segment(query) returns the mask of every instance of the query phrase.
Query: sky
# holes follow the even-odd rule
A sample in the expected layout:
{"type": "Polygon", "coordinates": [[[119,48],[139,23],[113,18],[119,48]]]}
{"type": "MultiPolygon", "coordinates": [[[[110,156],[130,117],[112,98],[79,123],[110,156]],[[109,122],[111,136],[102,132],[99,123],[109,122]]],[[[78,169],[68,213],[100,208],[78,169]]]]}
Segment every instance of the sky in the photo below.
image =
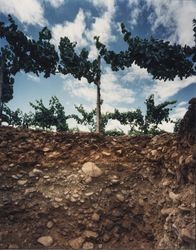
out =
{"type": "MultiPolygon", "coordinates": [[[[0,0],[0,21],[7,22],[7,15],[11,14],[22,31],[29,37],[36,39],[40,30],[46,26],[52,31],[52,43],[57,47],[61,37],[67,36],[72,41],[77,43],[77,52],[84,48],[89,50],[89,55],[92,60],[98,55],[93,37],[100,36],[100,41],[104,43],[110,50],[119,51],[127,48],[123,40],[120,30],[120,22],[124,23],[133,36],[139,36],[143,38],[149,38],[152,36],[158,39],[162,39],[182,45],[194,46],[194,40],[192,28],[192,21],[196,16],[196,0],[0,0]]],[[[108,111],[111,112],[116,108],[122,111],[134,110],[139,107],[145,114],[145,108],[144,101],[150,95],[154,93],[156,105],[167,100],[178,100],[170,116],[173,120],[182,118],[186,111],[188,106],[188,102],[192,97],[196,97],[196,76],[190,76],[189,78],[181,80],[177,77],[172,81],[167,81],[153,80],[152,76],[145,70],[134,64],[130,68],[116,72],[113,72],[109,66],[102,62],[101,65],[102,74],[101,79],[101,94],[103,101],[102,109],[103,113],[108,111]]],[[[38,77],[35,74],[20,72],[15,76],[14,93],[14,97],[7,105],[12,109],[20,108],[24,112],[29,112],[31,109],[29,103],[41,99],[47,107],[50,97],[56,95],[64,107],[67,115],[77,113],[74,106],[81,104],[89,111],[96,107],[96,89],[94,84],[88,84],[86,80],[82,78],[81,81],[75,79],[70,75],[56,75],[46,79],[42,76],[38,77]]],[[[130,126],[123,126],[117,121],[110,121],[107,127],[109,129],[120,128],[127,132],[130,126]]],[[[162,123],[161,128],[172,133],[173,128],[173,124],[162,123]]],[[[78,124],[70,119],[69,123],[70,127],[74,127],[78,124]]],[[[78,126],[81,130],[87,130],[82,126],[78,126]]]]}

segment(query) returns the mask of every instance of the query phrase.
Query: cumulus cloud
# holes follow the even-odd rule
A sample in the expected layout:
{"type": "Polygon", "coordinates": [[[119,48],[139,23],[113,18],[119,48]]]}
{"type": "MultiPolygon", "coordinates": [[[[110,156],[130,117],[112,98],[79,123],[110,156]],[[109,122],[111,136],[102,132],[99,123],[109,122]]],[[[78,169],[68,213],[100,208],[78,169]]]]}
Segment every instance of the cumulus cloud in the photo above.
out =
{"type": "Polygon", "coordinates": [[[133,103],[135,99],[134,94],[134,92],[129,88],[122,87],[121,82],[122,82],[118,75],[109,68],[107,68],[106,71],[101,78],[102,86],[101,84],[102,90],[102,96],[104,101],[105,99],[107,103],[114,103],[112,104],[121,103],[125,103],[130,104],[128,103],[133,103]]]}
{"type": "Polygon", "coordinates": [[[94,59],[97,55],[97,50],[96,48],[93,40],[94,36],[99,36],[101,42],[107,45],[112,42],[116,40],[116,38],[112,33],[112,27],[115,26],[114,18],[116,10],[115,0],[87,0],[89,1],[97,8],[98,8],[101,14],[99,17],[95,17],[90,28],[86,30],[86,34],[88,41],[90,45],[90,52],[89,57],[90,59],[94,59]]]}
{"type": "Polygon", "coordinates": [[[175,78],[175,80],[173,81],[169,81],[165,82],[162,80],[156,80],[154,86],[148,87],[146,91],[148,95],[152,92],[152,88],[155,95],[155,97],[161,101],[165,101],[167,98],[171,97],[176,94],[181,90],[186,87],[194,83],[195,85],[196,83],[196,76],[192,76],[186,79],[182,80],[178,79],[180,78],[175,78]]]}
{"type": "Polygon", "coordinates": [[[133,63],[131,68],[128,68],[124,70],[122,78],[122,81],[129,82],[133,82],[137,80],[152,80],[152,76],[148,73],[146,69],[142,68],[141,68],[134,63],[133,63]]]}
{"type": "Polygon", "coordinates": [[[133,27],[136,26],[138,22],[139,17],[143,10],[142,6],[140,5],[141,1],[135,0],[128,0],[128,4],[130,8],[131,11],[130,16],[130,21],[129,23],[131,24],[131,28],[135,28],[133,27]]]}
{"type": "Polygon", "coordinates": [[[76,79],[71,76],[65,76],[63,77],[64,81],[64,90],[70,94],[73,97],[83,98],[86,101],[90,102],[94,102],[95,99],[96,101],[96,90],[93,84],[88,84],[86,79],[84,78],[83,77],[80,81],[76,79]]]}
{"type": "Polygon", "coordinates": [[[64,2],[64,0],[43,0],[49,3],[52,7],[57,8],[61,6],[64,2]]]}
{"type": "Polygon", "coordinates": [[[112,35],[112,28],[111,30],[112,23],[111,25],[112,20],[111,13],[107,12],[106,12],[102,15],[104,16],[94,18],[95,20],[91,27],[91,29],[87,31],[87,35],[88,39],[92,41],[92,40],[94,36],[98,36],[100,37],[100,41],[106,44],[107,44],[110,42],[115,41],[115,36],[112,35]]]}
{"type": "Polygon", "coordinates": [[[130,129],[130,126],[128,125],[124,125],[120,124],[120,122],[116,120],[110,120],[107,125],[106,128],[106,130],[112,130],[116,129],[118,130],[122,130],[127,134],[130,129]]]}
{"type": "Polygon", "coordinates": [[[85,30],[86,28],[85,15],[84,11],[81,8],[73,21],[74,22],[66,21],[62,24],[58,24],[52,27],[52,31],[53,43],[57,46],[59,43],[61,37],[67,36],[71,41],[72,42],[77,42],[78,46],[81,47],[85,46],[87,45],[87,41],[85,38],[85,30]]]}
{"type": "Polygon", "coordinates": [[[114,0],[104,0],[106,1],[98,0],[100,1],[94,0],[87,0],[91,3],[99,10],[100,16],[93,17],[87,12],[82,9],[80,9],[75,18],[72,22],[70,21],[66,21],[62,24],[57,24],[54,26],[52,28],[53,43],[57,46],[59,44],[60,38],[66,36],[73,42],[77,42],[77,47],[88,47],[89,51],[89,58],[94,59],[98,54],[97,50],[95,46],[94,36],[99,36],[101,41],[107,45],[111,42],[115,41],[115,37],[112,33],[112,28],[114,24],[113,20],[115,13],[116,8],[114,0]],[[87,22],[88,18],[90,21],[90,25],[87,29],[87,22]]]}
{"type": "Polygon", "coordinates": [[[40,78],[35,75],[28,73],[27,76],[28,79],[35,82],[40,82],[41,81],[40,78]]]}
{"type": "Polygon", "coordinates": [[[115,11],[115,2],[117,1],[113,0],[87,0],[95,6],[99,8],[104,8],[102,9],[108,11],[106,12],[114,13],[115,11]]]}
{"type": "Polygon", "coordinates": [[[194,41],[192,27],[192,21],[195,17],[196,9],[196,4],[195,0],[188,0],[190,1],[184,0],[179,1],[163,0],[145,0],[147,7],[153,10],[148,18],[152,26],[151,27],[152,31],[154,31],[161,26],[167,28],[172,34],[165,38],[173,42],[177,42],[183,45],[187,44],[191,46],[194,46],[194,41]]]}
{"type": "MultiPolygon", "coordinates": [[[[108,107],[107,105],[115,107],[125,104],[124,105],[133,103],[135,99],[135,94],[131,89],[123,87],[120,83],[120,80],[117,75],[108,68],[107,68],[105,72],[102,74],[101,81],[101,98],[103,98],[103,107],[108,107]]],[[[89,102],[91,103],[95,103],[96,99],[96,87],[93,83],[88,85],[87,80],[83,78],[79,81],[70,76],[65,76],[64,79],[64,90],[69,92],[71,95],[79,98],[83,98],[84,100],[89,102]]],[[[104,112],[108,111],[112,111],[110,110],[106,110],[106,108],[104,108],[104,112]]]]}
{"type": "Polygon", "coordinates": [[[22,23],[36,25],[43,26],[47,25],[47,21],[44,17],[44,10],[39,0],[24,0],[26,1],[18,0],[0,0],[0,12],[7,15],[8,14],[10,14],[14,16],[19,19],[22,23]]]}
{"type": "MultiPolygon", "coordinates": [[[[179,119],[182,119],[184,116],[187,110],[185,107],[181,107],[181,106],[179,103],[178,106],[175,108],[174,109],[170,116],[171,120],[176,121],[179,119]]],[[[160,126],[159,124],[159,128],[164,130],[168,132],[173,132],[174,130],[174,128],[175,124],[170,122],[166,123],[167,122],[163,122],[160,126]]]]}

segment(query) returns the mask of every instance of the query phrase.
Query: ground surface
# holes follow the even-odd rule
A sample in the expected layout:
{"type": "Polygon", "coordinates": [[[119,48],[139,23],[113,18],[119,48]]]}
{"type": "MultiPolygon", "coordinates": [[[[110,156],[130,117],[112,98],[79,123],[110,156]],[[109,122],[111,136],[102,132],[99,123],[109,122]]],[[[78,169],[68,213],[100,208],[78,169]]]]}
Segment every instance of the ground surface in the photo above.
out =
{"type": "Polygon", "coordinates": [[[106,137],[94,134],[64,134],[0,127],[0,248],[40,248],[91,249],[195,249],[195,186],[194,182],[195,166],[195,149],[190,147],[185,141],[178,141],[174,134],[165,134],[154,137],[106,137]]]}

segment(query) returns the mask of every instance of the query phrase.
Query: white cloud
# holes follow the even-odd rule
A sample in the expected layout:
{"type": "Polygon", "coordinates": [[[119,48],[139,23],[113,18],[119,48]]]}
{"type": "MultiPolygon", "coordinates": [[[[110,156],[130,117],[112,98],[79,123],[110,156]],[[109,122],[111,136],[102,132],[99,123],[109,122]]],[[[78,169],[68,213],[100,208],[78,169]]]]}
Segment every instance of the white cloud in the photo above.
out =
{"type": "Polygon", "coordinates": [[[182,107],[188,104],[186,103],[188,102],[183,101],[179,103],[178,106],[178,107],[182,107]]]}
{"type": "MultiPolygon", "coordinates": [[[[184,116],[187,110],[186,108],[180,106],[180,104],[175,108],[174,109],[170,116],[171,120],[176,121],[179,119],[182,119],[184,116]]],[[[163,122],[160,126],[159,124],[159,128],[164,130],[168,132],[173,132],[175,124],[170,122],[166,123],[167,122],[163,122]]]]}
{"type": "Polygon", "coordinates": [[[124,125],[120,124],[120,122],[116,120],[109,120],[109,121],[106,127],[106,130],[112,130],[116,129],[118,130],[122,130],[127,134],[130,129],[130,126],[128,125],[124,125]]]}
{"type": "Polygon", "coordinates": [[[71,76],[65,76],[64,79],[64,90],[69,92],[73,97],[83,98],[86,101],[91,102],[95,102],[96,98],[96,89],[94,85],[93,84],[89,84],[86,79],[82,78],[81,81],[80,81],[76,79],[71,76]]]}
{"type": "Polygon", "coordinates": [[[87,0],[95,6],[99,8],[103,8],[107,10],[106,11],[114,13],[115,11],[115,2],[117,1],[113,0],[87,0]]]}
{"type": "Polygon", "coordinates": [[[188,110],[184,107],[180,107],[179,104],[174,110],[174,111],[170,116],[171,119],[175,121],[179,119],[182,119],[187,111],[188,110]]]}
{"type": "MultiPolygon", "coordinates": [[[[118,104],[124,105],[133,103],[135,99],[134,95],[135,95],[133,91],[131,89],[123,87],[120,83],[121,82],[117,75],[113,72],[112,72],[110,68],[106,68],[106,71],[102,74],[101,81],[101,98],[103,98],[103,108],[104,112],[111,111],[111,107],[109,111],[105,108],[113,106],[113,108],[118,108],[118,104]]],[[[79,98],[83,98],[84,100],[89,102],[95,105],[96,99],[96,86],[92,83],[93,84],[88,84],[86,79],[82,78],[81,81],[79,81],[69,76],[65,76],[63,77],[64,81],[64,90],[69,92],[71,95],[79,98]]]]}
{"type": "Polygon", "coordinates": [[[8,14],[10,14],[14,16],[19,19],[22,23],[36,25],[44,26],[47,25],[47,21],[44,17],[44,11],[40,2],[41,1],[35,0],[9,0],[0,0],[0,12],[7,15],[8,14]]]}
{"type": "Polygon", "coordinates": [[[95,37],[93,36],[99,36],[101,42],[107,45],[112,42],[116,40],[116,38],[112,33],[112,27],[116,25],[113,19],[116,11],[115,0],[89,0],[94,6],[98,8],[101,14],[99,17],[95,17],[91,26],[90,29],[86,30],[86,35],[88,39],[88,41],[90,45],[90,51],[89,58],[92,59],[96,57],[97,55],[96,47],[95,47],[93,38],[95,37]]]}
{"type": "Polygon", "coordinates": [[[118,75],[109,68],[107,68],[106,71],[101,78],[101,80],[102,86],[101,84],[102,94],[103,100],[107,102],[108,103],[131,103],[135,100],[133,91],[129,88],[125,88],[119,83],[123,82],[118,78],[118,75]]]}
{"type": "Polygon", "coordinates": [[[125,69],[123,74],[122,81],[128,82],[132,82],[138,80],[152,80],[152,76],[148,73],[146,69],[142,68],[141,68],[134,63],[133,63],[131,68],[129,68],[125,69]]]}
{"type": "Polygon", "coordinates": [[[165,82],[162,80],[157,80],[155,81],[155,85],[147,88],[146,93],[147,91],[147,95],[151,94],[153,89],[153,94],[154,92],[156,99],[157,97],[160,101],[164,101],[169,97],[171,97],[176,94],[181,90],[186,87],[192,84],[196,84],[196,76],[192,76],[186,79],[182,80],[178,79],[180,78],[175,78],[174,81],[169,81],[165,82]]]}
{"type": "Polygon", "coordinates": [[[174,128],[174,123],[169,122],[167,123],[168,122],[163,122],[160,126],[159,124],[159,128],[162,130],[169,132],[173,132],[174,128]]]}
{"type": "Polygon", "coordinates": [[[28,79],[35,82],[40,82],[40,78],[35,75],[28,73],[27,76],[28,79]]]}
{"type": "Polygon", "coordinates": [[[73,21],[74,22],[66,21],[62,24],[58,24],[52,27],[52,31],[53,43],[57,46],[59,43],[61,37],[67,36],[70,40],[72,42],[77,42],[78,46],[81,47],[86,46],[87,44],[87,42],[85,38],[85,31],[86,27],[85,18],[85,14],[83,10],[81,8],[73,21]]]}
{"type": "Polygon", "coordinates": [[[129,23],[131,24],[131,28],[133,28],[136,24],[137,26],[138,20],[138,19],[143,10],[143,9],[140,4],[141,2],[137,0],[128,0],[128,4],[130,7],[131,12],[130,17],[130,21],[129,23]]]}
{"type": "Polygon", "coordinates": [[[103,16],[95,18],[95,22],[92,24],[91,29],[86,32],[89,42],[90,40],[91,42],[94,37],[95,36],[99,36],[102,43],[107,44],[110,42],[115,41],[115,36],[112,35],[112,28],[111,30],[112,22],[111,24],[112,17],[110,12],[105,12],[103,16]]]}
{"type": "Polygon", "coordinates": [[[187,0],[174,1],[168,0],[145,0],[148,8],[153,8],[154,12],[150,13],[149,20],[152,25],[152,31],[156,31],[157,28],[161,26],[165,27],[173,34],[168,37],[164,38],[169,40],[174,43],[175,42],[179,43],[183,45],[187,44],[193,47],[194,43],[194,40],[192,28],[192,21],[195,17],[196,9],[196,0],[191,0],[187,1],[187,0]]]}
{"type": "Polygon", "coordinates": [[[93,59],[98,56],[97,50],[95,46],[94,36],[100,36],[100,41],[108,45],[110,42],[115,41],[115,37],[112,33],[112,28],[115,24],[113,21],[114,14],[116,9],[114,0],[104,0],[106,1],[98,0],[100,1],[94,0],[89,0],[94,6],[100,10],[100,16],[96,17],[92,17],[88,12],[84,12],[81,8],[73,21],[66,21],[62,24],[58,24],[52,27],[53,42],[56,46],[59,44],[60,38],[66,36],[73,42],[77,42],[77,47],[88,47],[89,51],[89,59],[93,59]],[[87,26],[87,19],[91,20],[89,29],[87,26]]]}
{"type": "Polygon", "coordinates": [[[57,8],[61,6],[64,2],[64,0],[44,0],[47,2],[51,4],[51,6],[54,6],[52,7],[57,8]]]}

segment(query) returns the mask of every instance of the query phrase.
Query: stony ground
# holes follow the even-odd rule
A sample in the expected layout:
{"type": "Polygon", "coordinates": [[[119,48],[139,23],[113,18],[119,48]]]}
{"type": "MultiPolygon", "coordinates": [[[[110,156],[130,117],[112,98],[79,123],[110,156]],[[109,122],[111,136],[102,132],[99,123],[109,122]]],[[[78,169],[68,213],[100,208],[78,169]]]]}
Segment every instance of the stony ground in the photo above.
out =
{"type": "Polygon", "coordinates": [[[82,133],[78,134],[54,133],[40,131],[24,130],[7,127],[0,127],[0,248],[35,248],[95,249],[195,249],[195,188],[196,148],[190,146],[184,141],[179,141],[174,134],[165,134],[153,137],[105,137],[101,135],[82,133]]]}

